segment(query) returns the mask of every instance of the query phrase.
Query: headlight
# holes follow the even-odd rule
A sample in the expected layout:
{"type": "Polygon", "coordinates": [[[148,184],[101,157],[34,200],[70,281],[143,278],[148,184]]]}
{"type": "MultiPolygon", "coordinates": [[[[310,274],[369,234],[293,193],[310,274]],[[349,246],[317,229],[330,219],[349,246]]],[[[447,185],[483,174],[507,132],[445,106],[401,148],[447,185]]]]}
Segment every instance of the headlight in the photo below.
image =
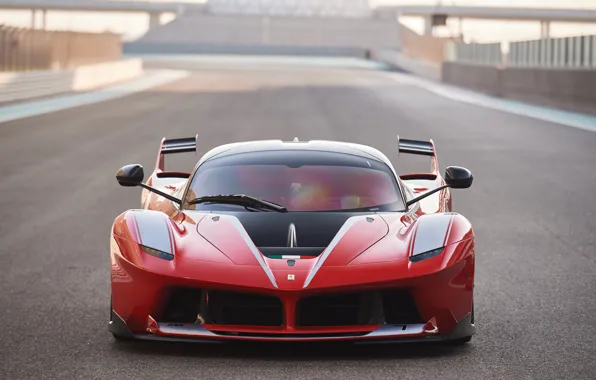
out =
{"type": "Polygon", "coordinates": [[[444,247],[443,247],[428,251],[418,254],[411,256],[410,259],[411,262],[417,262],[430,258],[434,257],[440,254],[444,249],[444,247]]]}
{"type": "Polygon", "coordinates": [[[166,260],[171,261],[174,259],[174,255],[169,253],[154,249],[146,246],[140,245],[141,250],[146,253],[152,256],[162,259],[166,260]]]}

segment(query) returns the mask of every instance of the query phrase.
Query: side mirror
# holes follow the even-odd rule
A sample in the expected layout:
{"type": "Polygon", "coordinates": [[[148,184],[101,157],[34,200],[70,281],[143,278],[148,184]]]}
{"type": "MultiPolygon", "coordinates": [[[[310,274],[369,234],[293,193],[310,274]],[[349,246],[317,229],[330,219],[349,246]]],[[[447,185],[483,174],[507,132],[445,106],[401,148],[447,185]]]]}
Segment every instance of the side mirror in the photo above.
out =
{"type": "Polygon", "coordinates": [[[137,164],[133,164],[131,165],[127,165],[118,170],[116,174],[116,178],[118,182],[121,186],[130,187],[134,187],[138,186],[148,190],[161,196],[171,201],[181,205],[181,200],[175,197],[160,190],[147,185],[142,183],[144,176],[144,171],[142,166],[137,164]]]}
{"type": "Polygon", "coordinates": [[[468,169],[461,167],[451,166],[446,169],[444,177],[446,184],[435,188],[407,201],[406,205],[409,206],[433,194],[446,188],[452,188],[459,189],[468,188],[472,185],[473,179],[472,173],[468,169]]]}
{"type": "Polygon", "coordinates": [[[461,167],[451,166],[446,168],[445,174],[444,178],[448,186],[452,188],[459,189],[469,188],[473,182],[473,177],[472,173],[468,169],[461,167]]]}
{"type": "Polygon", "coordinates": [[[142,166],[137,164],[133,164],[131,165],[127,165],[118,170],[116,174],[116,178],[118,182],[121,186],[129,187],[133,187],[141,185],[144,178],[144,171],[142,166]]]}

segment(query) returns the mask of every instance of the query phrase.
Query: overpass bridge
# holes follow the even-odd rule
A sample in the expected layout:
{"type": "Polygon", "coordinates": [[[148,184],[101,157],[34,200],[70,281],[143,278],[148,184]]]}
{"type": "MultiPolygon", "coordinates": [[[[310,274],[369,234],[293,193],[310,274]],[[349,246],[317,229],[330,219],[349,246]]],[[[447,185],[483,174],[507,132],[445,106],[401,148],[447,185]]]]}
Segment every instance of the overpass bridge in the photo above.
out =
{"type": "Polygon", "coordinates": [[[425,19],[425,35],[431,35],[434,26],[445,25],[447,18],[470,19],[499,20],[522,21],[537,21],[541,23],[542,38],[548,38],[550,35],[550,22],[588,23],[596,23],[596,10],[582,9],[535,8],[507,7],[453,6],[385,6],[377,8],[377,11],[394,13],[398,16],[408,16],[421,17],[425,19]]]}
{"type": "Polygon", "coordinates": [[[84,0],[0,0],[0,9],[11,10],[32,10],[32,27],[35,28],[35,17],[36,11],[42,11],[42,28],[45,28],[46,11],[73,11],[96,12],[127,13],[145,13],[149,14],[149,28],[158,27],[161,14],[168,13],[174,13],[179,15],[187,11],[201,11],[205,8],[204,4],[178,2],[159,2],[137,1],[84,0]]]}
{"type": "MultiPolygon", "coordinates": [[[[430,35],[434,26],[445,25],[447,18],[535,21],[541,22],[543,38],[550,35],[550,22],[596,23],[596,10],[574,9],[501,7],[461,6],[426,6],[397,5],[393,6],[380,6],[372,9],[371,17],[381,17],[390,18],[402,16],[421,17],[425,19],[425,34],[430,35]]],[[[100,12],[126,12],[145,13],[150,14],[149,29],[159,26],[159,21],[161,13],[173,13],[180,15],[188,12],[210,14],[216,14],[218,10],[210,6],[209,1],[203,4],[183,2],[135,1],[83,0],[0,0],[0,9],[42,11],[43,15],[47,11],[77,11],[100,12]]],[[[265,10],[263,14],[268,15],[265,10]]]]}

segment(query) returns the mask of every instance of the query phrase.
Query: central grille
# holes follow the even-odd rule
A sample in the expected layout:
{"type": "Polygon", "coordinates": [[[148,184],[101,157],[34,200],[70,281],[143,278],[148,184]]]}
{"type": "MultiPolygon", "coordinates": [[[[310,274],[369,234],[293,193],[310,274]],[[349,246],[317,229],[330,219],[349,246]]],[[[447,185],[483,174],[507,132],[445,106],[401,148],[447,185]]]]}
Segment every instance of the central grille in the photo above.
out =
{"type": "Polygon", "coordinates": [[[208,323],[231,325],[277,326],[282,326],[283,322],[283,307],[280,299],[276,297],[263,295],[236,293],[217,291],[209,291],[207,294],[207,308],[208,312],[206,318],[208,323]]]}
{"type": "Polygon", "coordinates": [[[381,300],[377,293],[353,293],[351,294],[342,294],[322,295],[305,298],[299,301],[297,309],[298,311],[297,320],[298,326],[337,326],[358,325],[375,324],[381,318],[381,300]]]}

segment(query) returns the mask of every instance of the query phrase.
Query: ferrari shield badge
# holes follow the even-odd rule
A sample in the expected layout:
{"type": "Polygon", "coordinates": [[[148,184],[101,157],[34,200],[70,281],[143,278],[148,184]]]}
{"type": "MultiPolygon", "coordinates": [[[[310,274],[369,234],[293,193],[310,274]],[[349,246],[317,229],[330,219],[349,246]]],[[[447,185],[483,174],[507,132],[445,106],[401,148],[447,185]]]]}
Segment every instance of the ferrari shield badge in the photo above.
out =
{"type": "Polygon", "coordinates": [[[295,275],[293,274],[288,274],[287,276],[287,280],[292,281],[296,280],[295,279],[295,275]]]}

